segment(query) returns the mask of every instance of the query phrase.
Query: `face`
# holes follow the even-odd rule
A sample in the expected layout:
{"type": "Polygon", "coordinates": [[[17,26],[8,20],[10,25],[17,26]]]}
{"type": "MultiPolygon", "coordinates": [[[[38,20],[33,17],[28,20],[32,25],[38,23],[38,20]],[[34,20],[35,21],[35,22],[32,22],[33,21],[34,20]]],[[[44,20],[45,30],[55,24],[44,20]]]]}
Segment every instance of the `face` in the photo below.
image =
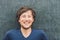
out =
{"type": "Polygon", "coordinates": [[[32,23],[34,22],[34,18],[33,18],[31,10],[29,10],[21,14],[20,19],[19,17],[19,22],[22,28],[27,29],[31,28],[32,23]]]}

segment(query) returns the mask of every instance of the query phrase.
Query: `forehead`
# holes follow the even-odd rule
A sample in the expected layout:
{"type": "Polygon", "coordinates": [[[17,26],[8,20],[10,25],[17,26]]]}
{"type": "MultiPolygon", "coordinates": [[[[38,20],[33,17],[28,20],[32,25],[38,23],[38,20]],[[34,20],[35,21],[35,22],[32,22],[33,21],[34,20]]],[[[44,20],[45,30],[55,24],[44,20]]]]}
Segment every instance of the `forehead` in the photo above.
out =
{"type": "Polygon", "coordinates": [[[21,14],[22,15],[32,15],[32,11],[30,10],[27,11],[21,14]]]}

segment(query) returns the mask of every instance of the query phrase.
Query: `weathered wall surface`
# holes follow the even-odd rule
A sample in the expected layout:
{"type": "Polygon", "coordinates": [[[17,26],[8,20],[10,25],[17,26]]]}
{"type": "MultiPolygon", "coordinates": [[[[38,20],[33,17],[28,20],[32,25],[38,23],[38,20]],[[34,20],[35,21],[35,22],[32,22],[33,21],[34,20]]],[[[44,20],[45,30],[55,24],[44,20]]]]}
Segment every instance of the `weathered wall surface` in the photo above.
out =
{"type": "Polygon", "coordinates": [[[50,40],[60,40],[60,0],[0,0],[0,40],[3,40],[1,39],[5,36],[4,35],[8,30],[13,29],[17,27],[16,18],[15,19],[16,13],[16,11],[21,7],[25,5],[26,6],[28,6],[32,8],[36,11],[36,20],[34,24],[35,29],[36,28],[45,30],[46,33],[49,39],[50,40]]]}

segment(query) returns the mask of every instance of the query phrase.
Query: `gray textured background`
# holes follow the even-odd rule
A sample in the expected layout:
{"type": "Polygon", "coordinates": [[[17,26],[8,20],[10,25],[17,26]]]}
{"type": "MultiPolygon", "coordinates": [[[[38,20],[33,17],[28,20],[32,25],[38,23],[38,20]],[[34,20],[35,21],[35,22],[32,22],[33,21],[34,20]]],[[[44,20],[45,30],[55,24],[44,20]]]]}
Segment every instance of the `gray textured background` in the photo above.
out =
{"type": "Polygon", "coordinates": [[[0,40],[2,40],[2,39],[7,31],[11,29],[13,29],[17,27],[16,18],[15,19],[16,13],[16,12],[20,7],[26,5],[24,6],[28,6],[32,8],[36,11],[36,20],[34,24],[34,28],[42,29],[45,30],[45,31],[47,35],[49,40],[60,40],[60,0],[0,0],[0,40]]]}

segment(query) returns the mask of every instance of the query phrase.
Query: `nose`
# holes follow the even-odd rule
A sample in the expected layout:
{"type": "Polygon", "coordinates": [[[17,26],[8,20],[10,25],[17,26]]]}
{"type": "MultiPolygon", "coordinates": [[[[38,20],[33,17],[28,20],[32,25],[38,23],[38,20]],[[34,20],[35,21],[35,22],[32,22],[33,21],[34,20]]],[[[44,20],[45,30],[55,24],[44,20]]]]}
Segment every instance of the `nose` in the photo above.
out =
{"type": "Polygon", "coordinates": [[[30,19],[28,17],[25,18],[26,22],[30,19]]]}

